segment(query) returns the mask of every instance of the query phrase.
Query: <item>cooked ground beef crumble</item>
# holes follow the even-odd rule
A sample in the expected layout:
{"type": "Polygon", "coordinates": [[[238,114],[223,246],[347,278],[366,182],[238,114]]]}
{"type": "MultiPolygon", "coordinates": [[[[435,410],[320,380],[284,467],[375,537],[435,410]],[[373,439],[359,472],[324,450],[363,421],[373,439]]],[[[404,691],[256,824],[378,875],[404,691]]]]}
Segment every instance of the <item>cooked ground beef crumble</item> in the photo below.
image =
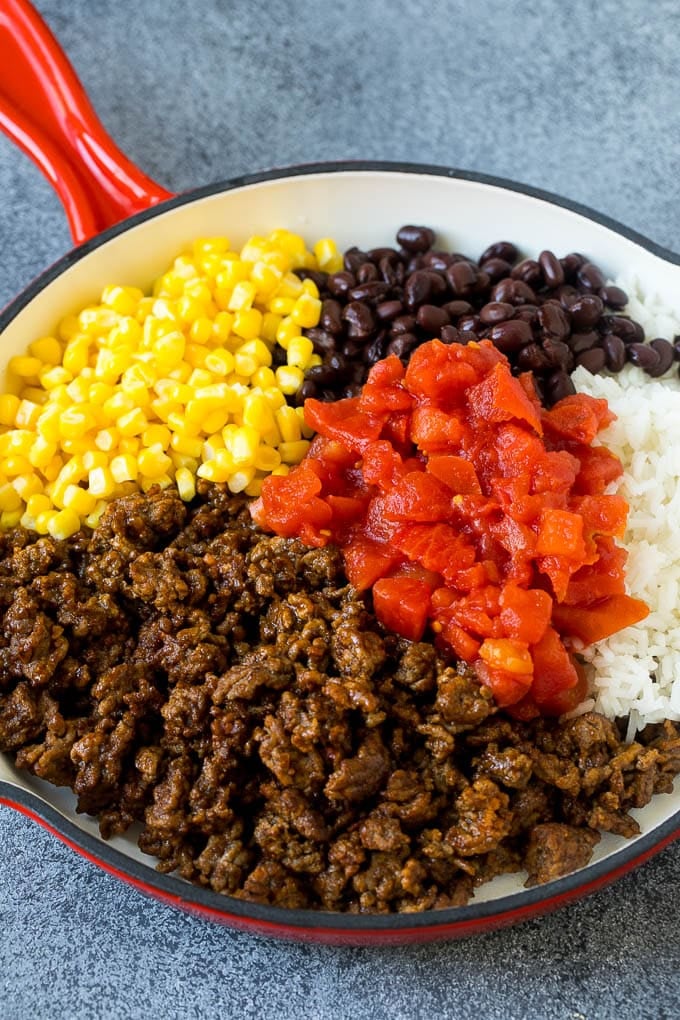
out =
{"type": "Polygon", "coordinates": [[[140,848],[158,859],[158,867],[220,892],[281,906],[357,912],[415,911],[464,904],[479,884],[503,872],[527,869],[529,884],[541,883],[586,864],[602,829],[630,837],[638,831],[629,809],[643,806],[655,792],[669,791],[680,766],[680,728],[669,722],[648,729],[629,746],[614,723],[592,713],[567,721],[515,722],[498,710],[468,668],[445,661],[430,643],[411,643],[382,631],[362,598],[346,583],[337,549],[308,549],[299,542],[265,535],[251,521],[246,500],[205,483],[189,508],[171,491],[132,495],[112,503],[97,529],[60,542],[18,529],[0,537],[0,750],[12,754],[19,768],[75,791],[79,811],[97,816],[104,838],[141,822],[140,848]]]}

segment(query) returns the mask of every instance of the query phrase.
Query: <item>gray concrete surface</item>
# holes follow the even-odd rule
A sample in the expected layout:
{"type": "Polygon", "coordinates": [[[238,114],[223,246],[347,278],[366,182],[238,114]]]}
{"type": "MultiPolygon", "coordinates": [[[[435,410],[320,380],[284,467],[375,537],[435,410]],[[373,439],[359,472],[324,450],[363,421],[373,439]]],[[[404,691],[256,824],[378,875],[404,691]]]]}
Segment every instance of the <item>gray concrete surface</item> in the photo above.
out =
{"type": "MultiPolygon", "coordinates": [[[[173,191],[271,166],[327,159],[368,158],[432,162],[497,174],[563,194],[608,214],[668,247],[680,250],[680,66],[677,53],[680,12],[675,0],[523,3],[510,0],[381,0],[367,3],[266,0],[147,0],[142,5],[128,0],[38,0],[37,6],[66,47],[104,123],[128,155],[173,191]]],[[[0,808],[0,1016],[7,1020],[185,1017],[208,1018],[481,1018],[567,1020],[680,1016],[677,973],[680,962],[680,846],[672,847],[620,882],[552,916],[468,941],[400,949],[344,949],[283,944],[228,931],[151,902],[83,860],[26,819],[0,808]]],[[[0,135],[0,307],[71,245],[60,204],[33,165],[0,135]]]]}

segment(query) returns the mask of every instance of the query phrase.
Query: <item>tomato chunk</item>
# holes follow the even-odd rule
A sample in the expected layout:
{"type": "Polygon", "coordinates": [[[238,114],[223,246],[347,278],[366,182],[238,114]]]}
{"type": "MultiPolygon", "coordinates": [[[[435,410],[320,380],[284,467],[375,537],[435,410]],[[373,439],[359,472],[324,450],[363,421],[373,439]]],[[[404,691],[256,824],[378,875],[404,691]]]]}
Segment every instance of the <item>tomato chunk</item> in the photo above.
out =
{"type": "Polygon", "coordinates": [[[430,601],[430,587],[425,581],[407,577],[386,577],[376,581],[373,587],[373,600],[376,617],[387,628],[412,641],[418,641],[422,638],[429,615],[430,601]]]}

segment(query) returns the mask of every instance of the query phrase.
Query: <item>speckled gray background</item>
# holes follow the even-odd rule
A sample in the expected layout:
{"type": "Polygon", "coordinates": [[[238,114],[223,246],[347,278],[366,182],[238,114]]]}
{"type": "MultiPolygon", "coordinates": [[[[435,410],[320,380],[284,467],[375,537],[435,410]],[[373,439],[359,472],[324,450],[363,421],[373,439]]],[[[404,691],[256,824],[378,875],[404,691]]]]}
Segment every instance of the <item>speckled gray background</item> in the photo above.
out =
{"type": "MultiPolygon", "coordinates": [[[[105,124],[124,150],[152,176],[174,190],[276,165],[351,157],[433,162],[501,175],[566,195],[614,217],[660,243],[680,251],[680,60],[680,11],[675,0],[515,3],[510,0],[380,0],[370,3],[263,0],[117,0],[39,0],[37,5],[67,49],[105,124]]],[[[464,942],[399,949],[364,950],[289,945],[229,932],[159,905],[100,872],[21,816],[0,808],[0,1015],[4,1020],[174,1017],[378,1018],[658,1018],[679,1016],[680,916],[680,846],[672,847],[616,885],[545,919],[464,942]]],[[[0,135],[0,307],[71,246],[63,212],[38,171],[0,135]]]]}

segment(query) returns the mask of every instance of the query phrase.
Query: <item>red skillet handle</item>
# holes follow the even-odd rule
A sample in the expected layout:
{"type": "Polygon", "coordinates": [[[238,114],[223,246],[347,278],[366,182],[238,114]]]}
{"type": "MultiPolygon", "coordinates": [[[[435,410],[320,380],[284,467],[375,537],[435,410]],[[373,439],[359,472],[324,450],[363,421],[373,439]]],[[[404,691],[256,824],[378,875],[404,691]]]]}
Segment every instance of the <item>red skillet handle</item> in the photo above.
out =
{"type": "Polygon", "coordinates": [[[33,159],[56,190],[65,209],[74,242],[80,243],[134,213],[173,196],[138,169],[118,148],[103,128],[73,68],[53,34],[28,0],[0,0],[0,128],[33,159]]]}

